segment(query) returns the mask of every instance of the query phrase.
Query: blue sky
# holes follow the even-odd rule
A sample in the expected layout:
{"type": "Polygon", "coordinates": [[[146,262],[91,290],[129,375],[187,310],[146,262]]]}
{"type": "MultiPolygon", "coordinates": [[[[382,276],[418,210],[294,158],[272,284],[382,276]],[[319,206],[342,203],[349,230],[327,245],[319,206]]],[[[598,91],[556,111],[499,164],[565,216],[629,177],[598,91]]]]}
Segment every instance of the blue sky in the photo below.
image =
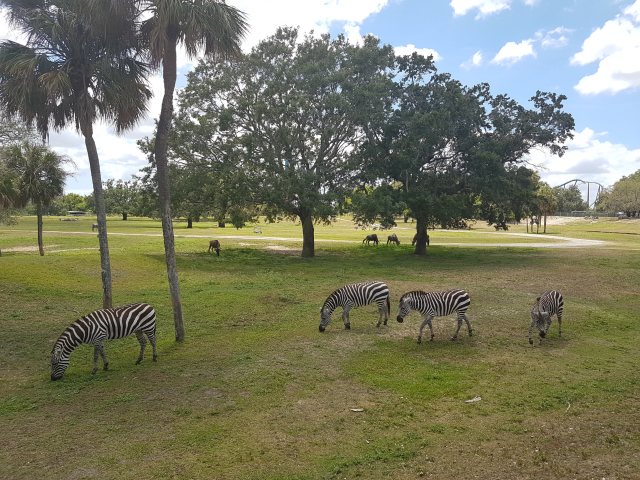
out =
{"type": "MultiPolygon", "coordinates": [[[[433,53],[439,70],[450,73],[464,84],[489,83],[494,94],[505,93],[526,106],[537,90],[566,94],[565,109],[573,115],[576,123],[575,139],[567,143],[570,151],[562,158],[553,157],[542,151],[531,152],[530,163],[541,166],[541,176],[553,186],[575,178],[593,181],[608,185],[640,168],[640,0],[244,0],[227,0],[231,4],[248,13],[251,31],[243,47],[248,50],[260,40],[273,33],[279,25],[297,25],[304,31],[329,32],[333,35],[344,33],[351,41],[358,41],[360,35],[373,34],[403,54],[416,50],[424,54],[433,53]]],[[[154,78],[151,83],[155,94],[149,118],[124,137],[115,137],[105,124],[95,129],[104,178],[128,178],[147,162],[135,145],[135,140],[153,132],[153,119],[158,116],[161,92],[161,78],[154,78]]],[[[76,178],[68,186],[68,192],[91,193],[91,183],[84,143],[73,130],[51,135],[51,145],[59,151],[71,155],[80,167],[76,178]]],[[[193,67],[188,58],[181,54],[179,65],[182,73],[193,67]]],[[[0,38],[17,38],[1,20],[0,38]]]]}

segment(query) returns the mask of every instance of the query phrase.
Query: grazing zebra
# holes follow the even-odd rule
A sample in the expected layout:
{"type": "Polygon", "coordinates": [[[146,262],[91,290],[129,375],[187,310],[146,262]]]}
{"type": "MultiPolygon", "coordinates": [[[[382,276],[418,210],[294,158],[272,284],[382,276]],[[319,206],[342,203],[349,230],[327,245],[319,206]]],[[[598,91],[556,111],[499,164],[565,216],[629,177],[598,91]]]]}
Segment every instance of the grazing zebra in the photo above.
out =
{"type": "Polygon", "coordinates": [[[447,316],[457,312],[457,319],[458,325],[455,333],[451,340],[455,340],[461,327],[463,318],[468,326],[469,336],[472,336],[472,330],[470,325],[469,318],[466,312],[470,305],[470,299],[469,295],[465,290],[458,289],[448,291],[427,293],[423,291],[416,291],[405,293],[400,300],[397,321],[402,323],[405,317],[412,309],[420,312],[424,317],[424,321],[420,328],[418,339],[418,344],[421,343],[423,328],[428,325],[431,332],[431,341],[433,341],[434,335],[432,324],[432,319],[436,316],[447,316]]]}
{"type": "Polygon", "coordinates": [[[394,233],[388,236],[387,244],[388,246],[390,242],[395,243],[398,247],[400,244],[400,242],[396,234],[394,233]]]}
{"type": "Polygon", "coordinates": [[[211,240],[209,244],[208,254],[215,250],[217,254],[217,256],[220,256],[220,252],[221,246],[219,241],[217,240],[211,240]]]}
{"type": "Polygon", "coordinates": [[[377,234],[372,234],[366,236],[362,243],[364,244],[366,242],[368,246],[370,242],[374,242],[376,246],[377,245],[379,244],[379,240],[378,239],[377,234]]]}
{"type": "Polygon", "coordinates": [[[335,309],[339,306],[343,307],[342,319],[346,329],[350,329],[349,311],[353,308],[367,305],[376,302],[380,316],[377,326],[378,328],[382,322],[382,318],[384,313],[384,324],[387,325],[388,316],[390,311],[390,304],[389,289],[385,283],[378,281],[364,282],[366,283],[348,284],[333,292],[325,301],[321,310],[321,320],[318,331],[323,332],[331,320],[331,316],[335,309]]]}
{"type": "Polygon", "coordinates": [[[117,308],[98,310],[77,320],[68,327],[57,340],[52,350],[51,367],[51,380],[61,379],[69,364],[69,355],[81,343],[94,344],[94,364],[93,375],[98,369],[98,357],[102,355],[104,370],[108,370],[108,362],[104,350],[103,341],[107,339],[123,338],[135,332],[140,345],[140,352],[136,365],[142,361],[147,341],[144,336],[145,333],[153,348],[153,362],[157,361],[155,330],[156,330],[156,315],[154,310],[150,305],[143,303],[137,303],[117,308]]]}
{"type": "Polygon", "coordinates": [[[529,343],[534,344],[531,335],[532,329],[535,323],[539,333],[539,345],[541,344],[541,340],[545,337],[551,325],[551,316],[557,315],[559,326],[559,336],[561,336],[561,327],[563,308],[564,304],[562,295],[558,292],[553,290],[543,292],[537,299],[531,311],[531,321],[529,331],[529,343]]]}
{"type": "Polygon", "coordinates": [[[96,230],[94,229],[98,229],[99,227],[98,223],[93,223],[92,226],[92,232],[96,230]]]}

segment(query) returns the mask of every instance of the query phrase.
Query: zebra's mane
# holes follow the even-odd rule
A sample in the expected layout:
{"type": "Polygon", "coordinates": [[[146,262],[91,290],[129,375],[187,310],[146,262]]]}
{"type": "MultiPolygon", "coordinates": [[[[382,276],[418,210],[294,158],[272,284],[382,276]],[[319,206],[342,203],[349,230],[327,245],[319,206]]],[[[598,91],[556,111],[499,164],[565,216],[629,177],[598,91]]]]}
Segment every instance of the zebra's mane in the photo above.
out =
{"type": "Polygon", "coordinates": [[[343,288],[345,286],[338,288],[331,293],[326,299],[324,303],[323,302],[322,311],[326,307],[328,300],[337,292],[343,288]]]}
{"type": "Polygon", "coordinates": [[[400,299],[401,302],[405,297],[409,295],[419,293],[417,294],[422,294],[426,295],[427,293],[427,292],[420,290],[413,290],[415,291],[411,291],[404,294],[402,296],[400,299]]]}
{"type": "Polygon", "coordinates": [[[61,340],[67,333],[71,328],[74,325],[81,319],[83,319],[87,317],[83,316],[81,318],[76,320],[71,324],[65,328],[65,329],[62,333],[54,343],[51,353],[53,353],[56,347],[61,340]]]}

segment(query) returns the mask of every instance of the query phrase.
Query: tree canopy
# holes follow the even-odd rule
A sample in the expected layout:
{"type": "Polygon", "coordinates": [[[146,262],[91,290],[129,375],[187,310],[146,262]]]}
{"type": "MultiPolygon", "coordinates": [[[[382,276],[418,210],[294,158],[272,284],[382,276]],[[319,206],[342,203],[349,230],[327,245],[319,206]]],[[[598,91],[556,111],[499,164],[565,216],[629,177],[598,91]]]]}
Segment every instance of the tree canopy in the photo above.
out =
{"type": "Polygon", "coordinates": [[[601,194],[598,202],[597,209],[602,211],[623,212],[628,216],[636,216],[640,210],[640,169],[634,173],[628,176],[624,176],[612,186],[607,189],[601,194]]]}

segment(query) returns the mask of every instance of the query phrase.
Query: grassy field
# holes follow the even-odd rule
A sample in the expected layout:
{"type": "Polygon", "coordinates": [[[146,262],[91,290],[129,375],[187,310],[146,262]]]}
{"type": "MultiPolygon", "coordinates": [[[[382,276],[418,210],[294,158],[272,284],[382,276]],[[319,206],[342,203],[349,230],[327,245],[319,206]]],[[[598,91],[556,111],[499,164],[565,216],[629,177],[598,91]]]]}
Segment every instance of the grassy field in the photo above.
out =
{"type": "MultiPolygon", "coordinates": [[[[638,317],[640,222],[605,219],[548,226],[548,234],[537,238],[499,235],[479,222],[471,232],[430,232],[432,243],[425,258],[411,255],[412,230],[396,229],[402,246],[362,246],[365,234],[346,221],[316,228],[316,258],[299,258],[301,227],[292,223],[262,224],[261,236],[249,229],[213,228],[210,221],[193,225],[176,222],[176,244],[187,335],[187,341],[176,345],[159,221],[109,219],[114,301],[116,306],[144,300],[158,312],[158,363],[151,362],[150,349],[141,365],[134,365],[139,347],[134,336],[105,343],[110,369],[91,376],[93,347],[83,345],[71,355],[71,364],[62,381],[50,382],[50,351],[55,340],[69,323],[101,306],[98,242],[88,218],[74,223],[45,218],[45,257],[36,254],[35,218],[25,217],[15,226],[0,228],[0,479],[215,479],[618,478],[640,478],[640,323],[638,317]],[[435,319],[435,341],[416,345],[420,317],[414,311],[401,325],[395,321],[400,294],[417,288],[431,291],[462,287],[470,293],[473,338],[462,333],[453,343],[454,317],[435,319]],[[319,309],[327,295],[344,284],[375,279],[385,281],[391,289],[392,317],[388,325],[375,328],[378,316],[374,305],[351,311],[351,330],[343,329],[339,310],[325,333],[318,333],[319,309]],[[528,344],[529,311],[537,295],[553,287],[566,297],[562,338],[558,337],[556,319],[541,346],[528,344]],[[555,243],[553,235],[607,241],[606,245],[587,248],[479,247],[471,243],[555,243]],[[222,239],[221,257],[206,253],[209,237],[222,239]],[[266,236],[291,240],[260,240],[266,236]],[[479,395],[480,402],[464,403],[479,395]]],[[[524,225],[509,229],[524,234],[524,225]]]]}

